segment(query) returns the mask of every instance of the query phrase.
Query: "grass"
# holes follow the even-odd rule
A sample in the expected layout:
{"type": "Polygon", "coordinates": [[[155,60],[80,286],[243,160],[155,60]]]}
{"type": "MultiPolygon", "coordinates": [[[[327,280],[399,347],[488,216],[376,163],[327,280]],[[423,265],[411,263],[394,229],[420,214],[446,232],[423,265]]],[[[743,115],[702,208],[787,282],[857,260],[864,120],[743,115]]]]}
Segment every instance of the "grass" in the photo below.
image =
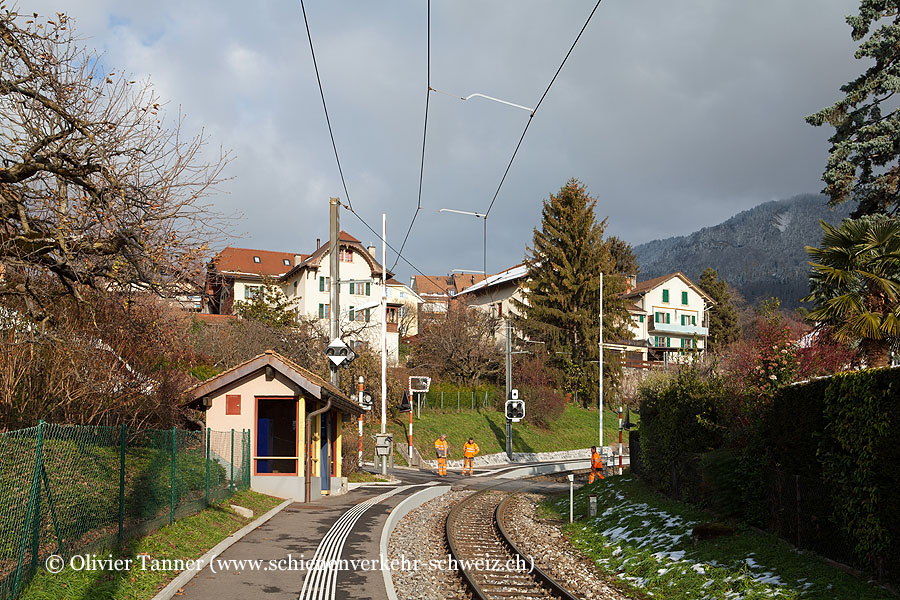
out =
{"type": "MultiPolygon", "coordinates": [[[[669,600],[698,600],[703,598],[754,599],[773,598],[827,600],[851,598],[855,600],[875,600],[895,598],[892,594],[829,565],[814,555],[801,552],[781,539],[737,524],[735,535],[694,542],[690,532],[698,524],[715,522],[715,517],[690,505],[668,499],[655,493],[634,477],[610,477],[576,491],[575,515],[586,515],[589,494],[598,496],[598,517],[585,517],[564,526],[565,533],[576,546],[596,561],[602,570],[616,577],[628,587],[669,600]]],[[[568,520],[568,494],[548,501],[542,508],[542,513],[568,520]]]]}
{"type": "MultiPolygon", "coordinates": [[[[42,510],[39,535],[41,556],[49,554],[57,547],[57,532],[66,548],[75,550],[116,535],[118,528],[120,488],[120,449],[115,445],[120,434],[118,429],[50,426],[54,437],[43,442],[43,461],[47,480],[39,480],[42,510]],[[47,511],[52,497],[54,513],[47,511]]],[[[124,524],[126,531],[145,525],[148,521],[168,515],[172,496],[172,468],[171,431],[144,431],[134,433],[126,446],[124,484],[124,524]]],[[[21,440],[8,435],[0,437],[0,514],[5,517],[0,521],[0,594],[16,567],[33,484],[35,453],[32,440],[23,450],[21,440]]],[[[175,455],[175,507],[204,498],[207,460],[199,433],[179,431],[177,451],[175,455]]],[[[228,483],[228,474],[220,463],[210,460],[210,489],[212,494],[219,493],[228,483]]]]}
{"type": "MultiPolygon", "coordinates": [[[[434,441],[445,432],[450,445],[450,458],[462,458],[462,446],[471,435],[480,447],[481,455],[505,452],[506,419],[502,412],[490,409],[464,410],[458,413],[454,408],[442,410],[433,408],[423,409],[420,418],[413,415],[414,443],[425,459],[432,458],[434,441]]],[[[547,428],[540,428],[526,422],[513,423],[513,452],[545,452],[588,448],[598,442],[598,413],[596,409],[585,409],[569,404],[561,416],[547,428]]],[[[604,410],[604,441],[607,445],[618,441],[618,414],[609,410],[604,410]]],[[[403,428],[395,422],[388,422],[388,428],[394,435],[395,443],[405,447],[408,431],[408,415],[402,414],[403,428]]],[[[628,432],[623,432],[624,444],[628,442],[628,432]]]]}
{"type": "Polygon", "coordinates": [[[387,479],[362,470],[358,470],[351,473],[348,477],[348,482],[358,483],[381,482],[387,481],[387,479]]]}
{"type": "Polygon", "coordinates": [[[78,571],[68,568],[55,575],[42,569],[27,586],[19,600],[62,600],[66,599],[93,600],[139,600],[151,598],[172,579],[177,575],[178,571],[150,570],[151,560],[196,559],[230,534],[244,526],[251,520],[238,515],[229,505],[234,504],[253,509],[255,518],[281,503],[282,500],[247,490],[238,492],[233,496],[192,516],[186,517],[149,535],[131,540],[120,550],[108,550],[95,553],[101,558],[134,558],[140,554],[149,554],[146,570],[141,570],[141,560],[134,561],[130,570],[120,571],[78,571]]]}

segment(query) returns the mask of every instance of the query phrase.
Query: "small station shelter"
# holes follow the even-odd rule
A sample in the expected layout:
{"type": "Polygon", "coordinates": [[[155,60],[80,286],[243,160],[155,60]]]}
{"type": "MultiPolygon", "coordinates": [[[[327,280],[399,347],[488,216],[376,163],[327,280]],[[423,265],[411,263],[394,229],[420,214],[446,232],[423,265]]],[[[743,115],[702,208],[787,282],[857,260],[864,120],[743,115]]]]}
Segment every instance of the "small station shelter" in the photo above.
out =
{"type": "Polygon", "coordinates": [[[205,411],[206,427],[216,431],[241,430],[250,429],[250,489],[273,496],[300,501],[305,501],[307,446],[310,450],[310,499],[314,500],[322,494],[339,494],[344,488],[341,470],[342,446],[342,422],[355,419],[363,412],[362,408],[330,383],[273,351],[267,351],[186,390],[188,406],[205,411]],[[310,423],[310,440],[306,439],[307,416],[318,411],[310,423]]]}

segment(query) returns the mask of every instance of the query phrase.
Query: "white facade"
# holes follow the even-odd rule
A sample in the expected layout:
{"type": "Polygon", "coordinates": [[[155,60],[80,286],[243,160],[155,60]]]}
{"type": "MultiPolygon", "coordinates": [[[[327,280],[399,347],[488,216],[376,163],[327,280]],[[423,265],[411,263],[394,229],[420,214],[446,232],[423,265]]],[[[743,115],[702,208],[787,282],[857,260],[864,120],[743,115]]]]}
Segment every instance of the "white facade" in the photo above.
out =
{"type": "MultiPolygon", "coordinates": [[[[341,332],[349,335],[350,340],[366,342],[377,351],[380,346],[382,313],[380,304],[383,290],[380,271],[376,270],[378,265],[371,256],[365,256],[366,251],[355,247],[341,245],[339,272],[341,281],[356,280],[356,282],[341,284],[339,297],[341,332]]],[[[318,261],[307,260],[301,267],[283,277],[280,282],[281,289],[287,298],[295,303],[300,315],[319,320],[327,332],[330,321],[330,291],[332,283],[330,260],[330,252],[326,250],[320,255],[313,255],[318,261]]],[[[396,330],[396,320],[392,321],[389,309],[387,344],[388,362],[393,365],[397,363],[399,344],[399,337],[396,330]]]]}
{"type": "Polygon", "coordinates": [[[707,307],[712,304],[711,298],[680,272],[637,284],[635,289],[622,295],[634,305],[629,307],[631,316],[630,327],[634,337],[631,343],[622,344],[626,349],[630,346],[647,348],[649,360],[657,359],[672,362],[684,361],[692,353],[705,351],[708,334],[707,307]]]}

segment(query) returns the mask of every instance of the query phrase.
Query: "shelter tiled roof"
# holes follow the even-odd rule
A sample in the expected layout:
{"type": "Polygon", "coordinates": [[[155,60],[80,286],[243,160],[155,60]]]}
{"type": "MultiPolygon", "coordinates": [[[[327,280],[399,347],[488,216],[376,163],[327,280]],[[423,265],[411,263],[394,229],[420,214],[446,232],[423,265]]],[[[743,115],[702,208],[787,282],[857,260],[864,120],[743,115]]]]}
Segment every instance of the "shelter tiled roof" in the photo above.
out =
{"type": "Polygon", "coordinates": [[[319,398],[323,398],[321,390],[325,389],[331,397],[338,409],[360,414],[363,409],[337,388],[317,375],[272,350],[269,350],[220,373],[205,381],[199,383],[185,390],[184,394],[188,399],[188,403],[194,403],[203,397],[242,378],[254,373],[267,366],[271,366],[284,375],[302,387],[309,393],[319,398]]]}

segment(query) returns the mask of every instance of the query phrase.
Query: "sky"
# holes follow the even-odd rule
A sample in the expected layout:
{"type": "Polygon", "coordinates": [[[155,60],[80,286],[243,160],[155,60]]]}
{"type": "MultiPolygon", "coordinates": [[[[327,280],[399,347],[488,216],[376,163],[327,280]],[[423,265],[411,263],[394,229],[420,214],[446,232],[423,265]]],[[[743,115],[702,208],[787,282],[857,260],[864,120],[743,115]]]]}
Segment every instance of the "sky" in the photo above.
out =
{"type": "MultiPolygon", "coordinates": [[[[687,234],[766,201],[819,191],[832,131],[807,125],[803,117],[838,100],[840,87],[863,70],[844,18],[857,10],[858,0],[755,0],[749,3],[714,0],[604,0],[536,114],[487,221],[487,272],[496,272],[520,262],[540,221],[542,202],[575,176],[597,200],[597,218],[608,218],[607,232],[635,245],[654,239],[687,234]]],[[[235,216],[231,239],[212,243],[309,254],[328,234],[328,197],[346,198],[335,161],[298,0],[239,2],[228,0],[78,0],[20,0],[20,13],[67,13],[84,45],[98,49],[106,65],[152,82],[170,116],[182,112],[188,132],[206,132],[210,157],[223,148],[231,153],[225,181],[208,200],[220,212],[235,216]]],[[[343,209],[340,226],[368,245],[379,240],[382,213],[387,214],[387,242],[398,249],[417,206],[427,79],[426,2],[307,1],[306,8],[329,113],[352,207],[379,233],[372,233],[351,213],[343,209]]],[[[420,210],[403,254],[415,267],[401,261],[394,270],[404,282],[419,269],[428,275],[482,269],[482,221],[472,216],[437,212],[441,208],[485,212],[528,119],[527,111],[477,98],[466,101],[431,93],[420,210]]],[[[431,0],[431,87],[459,96],[481,93],[529,107],[535,107],[595,3],[588,0],[431,0]]],[[[397,256],[388,250],[389,268],[397,256]]]]}

